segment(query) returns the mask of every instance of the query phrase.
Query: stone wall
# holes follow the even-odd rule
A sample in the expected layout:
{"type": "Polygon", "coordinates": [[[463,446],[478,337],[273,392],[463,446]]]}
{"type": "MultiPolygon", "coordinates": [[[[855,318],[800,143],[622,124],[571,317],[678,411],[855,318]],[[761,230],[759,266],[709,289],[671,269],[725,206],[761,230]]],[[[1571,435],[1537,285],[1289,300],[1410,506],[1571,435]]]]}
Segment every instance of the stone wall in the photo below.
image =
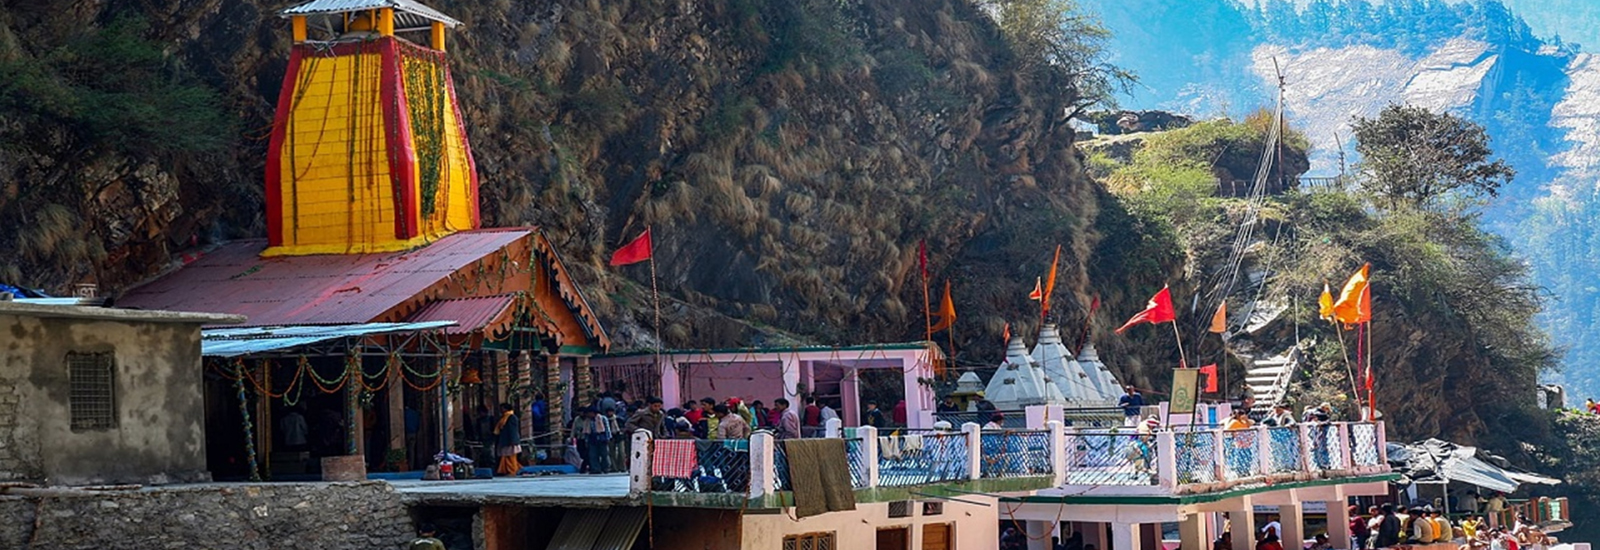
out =
{"type": "Polygon", "coordinates": [[[211,548],[277,550],[377,550],[402,548],[415,535],[407,509],[391,486],[382,482],[345,483],[210,484],[115,492],[45,489],[13,489],[0,497],[0,548],[24,550],[62,550],[124,548],[211,548]]]}

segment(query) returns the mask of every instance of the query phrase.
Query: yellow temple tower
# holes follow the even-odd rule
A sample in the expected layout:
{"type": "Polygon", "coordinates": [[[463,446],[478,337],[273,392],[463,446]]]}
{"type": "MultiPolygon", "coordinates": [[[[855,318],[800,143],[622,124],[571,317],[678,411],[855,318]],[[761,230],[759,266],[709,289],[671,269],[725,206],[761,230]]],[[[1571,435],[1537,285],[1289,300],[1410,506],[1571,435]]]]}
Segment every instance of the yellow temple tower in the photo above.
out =
{"type": "Polygon", "coordinates": [[[477,176],[444,50],[446,29],[458,27],[460,22],[412,0],[314,0],[282,12],[291,22],[294,45],[276,109],[266,170],[266,209],[269,245],[262,256],[362,253],[407,250],[451,233],[479,227],[477,176]],[[410,35],[426,41],[425,47],[402,37],[410,35]]]}

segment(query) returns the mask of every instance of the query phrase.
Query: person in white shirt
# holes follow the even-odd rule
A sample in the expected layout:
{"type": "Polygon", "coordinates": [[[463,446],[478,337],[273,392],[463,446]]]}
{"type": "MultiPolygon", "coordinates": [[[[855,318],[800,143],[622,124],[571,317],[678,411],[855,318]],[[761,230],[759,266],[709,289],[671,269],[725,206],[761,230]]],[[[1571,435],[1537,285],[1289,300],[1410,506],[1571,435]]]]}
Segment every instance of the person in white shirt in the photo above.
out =
{"type": "Polygon", "coordinates": [[[838,419],[839,417],[835,409],[829,404],[824,404],[821,410],[820,416],[824,426],[826,426],[828,421],[834,419],[838,419]]]}
{"type": "Polygon", "coordinates": [[[1288,427],[1293,426],[1295,422],[1291,409],[1287,404],[1280,403],[1274,406],[1274,412],[1261,422],[1262,424],[1272,427],[1288,427]]]}
{"type": "Polygon", "coordinates": [[[1002,413],[993,413],[991,416],[990,421],[981,428],[983,430],[1002,430],[1004,429],[1003,425],[1004,417],[1002,413]]]}
{"type": "Polygon", "coordinates": [[[1265,538],[1265,536],[1272,536],[1282,540],[1281,524],[1277,515],[1273,515],[1269,517],[1269,521],[1265,526],[1261,528],[1261,532],[1265,538]]]}

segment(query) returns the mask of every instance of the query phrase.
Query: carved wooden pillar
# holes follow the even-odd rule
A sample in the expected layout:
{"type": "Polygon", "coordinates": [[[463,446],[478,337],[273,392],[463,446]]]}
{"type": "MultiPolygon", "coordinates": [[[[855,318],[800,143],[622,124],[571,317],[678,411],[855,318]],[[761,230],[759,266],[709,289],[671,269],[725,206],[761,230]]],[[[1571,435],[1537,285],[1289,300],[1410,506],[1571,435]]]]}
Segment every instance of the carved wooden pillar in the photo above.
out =
{"type": "Polygon", "coordinates": [[[580,404],[586,403],[592,400],[594,395],[594,388],[593,379],[588,356],[576,356],[573,375],[576,388],[575,401],[580,404]]]}
{"type": "Polygon", "coordinates": [[[519,351],[517,358],[517,379],[516,386],[518,390],[514,403],[520,423],[520,432],[525,438],[534,435],[532,429],[532,416],[530,412],[532,385],[532,363],[530,351],[519,351]]]}
{"type": "MultiPolygon", "coordinates": [[[[544,356],[547,364],[545,375],[546,396],[548,407],[547,417],[551,431],[561,435],[565,426],[564,415],[566,408],[566,393],[561,384],[560,359],[558,355],[551,354],[544,356]]],[[[564,441],[563,437],[556,437],[557,441],[564,441]]]]}

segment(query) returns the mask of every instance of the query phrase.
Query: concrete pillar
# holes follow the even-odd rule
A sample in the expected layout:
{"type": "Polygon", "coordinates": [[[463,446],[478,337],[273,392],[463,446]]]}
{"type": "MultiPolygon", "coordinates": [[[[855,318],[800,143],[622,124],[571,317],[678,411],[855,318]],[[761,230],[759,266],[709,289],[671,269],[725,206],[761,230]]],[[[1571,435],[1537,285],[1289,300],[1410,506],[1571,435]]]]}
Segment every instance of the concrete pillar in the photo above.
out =
{"type": "Polygon", "coordinates": [[[1303,542],[1306,538],[1303,517],[1302,505],[1297,502],[1293,504],[1279,504],[1279,520],[1282,526],[1282,542],[1285,549],[1303,548],[1303,542]]]}
{"type": "Polygon", "coordinates": [[[1339,444],[1338,457],[1343,461],[1339,463],[1344,470],[1353,469],[1353,461],[1351,441],[1350,437],[1349,424],[1344,422],[1337,423],[1337,436],[1339,444]]]}
{"type": "Polygon", "coordinates": [[[1386,446],[1387,441],[1386,432],[1386,423],[1379,421],[1375,422],[1377,438],[1377,447],[1379,454],[1379,465],[1383,467],[1387,467],[1388,461],[1386,446]]]}
{"type": "Polygon", "coordinates": [[[1310,427],[1306,424],[1297,424],[1297,430],[1300,439],[1301,463],[1300,471],[1305,472],[1314,472],[1319,469],[1314,461],[1314,457],[1310,427]]]}
{"type": "Polygon", "coordinates": [[[1067,441],[1064,424],[1059,420],[1052,420],[1047,422],[1047,427],[1050,433],[1050,445],[1051,471],[1053,475],[1053,486],[1062,487],[1066,485],[1067,479],[1067,441]]]}
{"type": "Polygon", "coordinates": [[[975,423],[970,422],[962,424],[961,430],[967,436],[968,457],[968,469],[969,479],[976,480],[981,478],[982,455],[981,450],[981,427],[975,423]]]}
{"type": "Polygon", "coordinates": [[[1022,522],[1027,534],[1027,546],[1028,550],[1053,550],[1050,536],[1051,530],[1050,523],[1045,521],[1029,520],[1022,522]]]}
{"type": "Polygon", "coordinates": [[[776,492],[777,480],[775,466],[775,439],[772,433],[763,431],[753,433],[750,439],[750,450],[749,455],[751,463],[750,472],[749,490],[748,494],[752,499],[776,492]]]}
{"type": "Polygon", "coordinates": [[[824,422],[824,437],[831,438],[838,438],[842,437],[843,421],[837,418],[829,419],[824,422]]]}
{"type": "Polygon", "coordinates": [[[862,440],[862,454],[867,474],[867,487],[877,487],[880,473],[878,438],[878,430],[871,426],[864,426],[857,429],[857,434],[862,440]]]}
{"type": "Polygon", "coordinates": [[[1142,547],[1141,536],[1141,525],[1137,523],[1125,523],[1113,522],[1110,526],[1110,550],[1138,550],[1142,547]]]}
{"type": "Polygon", "coordinates": [[[632,496],[642,495],[650,491],[650,481],[649,470],[652,458],[652,439],[650,433],[644,430],[638,430],[631,435],[629,459],[630,492],[632,496]]]}
{"type": "Polygon", "coordinates": [[[1253,507],[1247,498],[1242,506],[1229,512],[1229,521],[1232,543],[1235,548],[1254,548],[1256,529],[1253,513],[1253,507]]]}
{"type": "Polygon", "coordinates": [[[1345,500],[1326,501],[1327,515],[1327,533],[1331,547],[1335,549],[1350,549],[1354,547],[1349,528],[1350,514],[1345,500]]]}
{"type": "Polygon", "coordinates": [[[588,357],[584,356],[579,356],[575,358],[574,375],[574,383],[577,390],[576,399],[578,403],[586,403],[592,400],[596,391],[588,357]]]}
{"type": "Polygon", "coordinates": [[[783,395],[797,411],[803,410],[804,405],[799,398],[799,388],[802,384],[800,361],[794,356],[782,358],[783,395]]]}
{"type": "Polygon", "coordinates": [[[1179,525],[1180,547],[1185,550],[1191,549],[1202,550],[1210,548],[1209,540],[1207,540],[1205,525],[1204,526],[1206,513],[1195,513],[1181,518],[1179,525]]]}
{"type": "Polygon", "coordinates": [[[1266,426],[1259,425],[1255,427],[1257,468],[1263,476],[1270,474],[1272,465],[1272,456],[1270,440],[1270,434],[1266,426]]]}
{"type": "Polygon", "coordinates": [[[1224,482],[1227,478],[1227,467],[1226,456],[1224,450],[1227,444],[1224,438],[1224,430],[1219,429],[1212,431],[1214,444],[1212,446],[1212,462],[1214,470],[1214,479],[1219,482],[1224,482]]]}
{"type": "Polygon", "coordinates": [[[1156,434],[1156,456],[1157,462],[1156,467],[1160,486],[1169,489],[1175,489],[1178,484],[1178,475],[1176,461],[1176,455],[1175,434],[1171,431],[1163,431],[1156,434]]]}

